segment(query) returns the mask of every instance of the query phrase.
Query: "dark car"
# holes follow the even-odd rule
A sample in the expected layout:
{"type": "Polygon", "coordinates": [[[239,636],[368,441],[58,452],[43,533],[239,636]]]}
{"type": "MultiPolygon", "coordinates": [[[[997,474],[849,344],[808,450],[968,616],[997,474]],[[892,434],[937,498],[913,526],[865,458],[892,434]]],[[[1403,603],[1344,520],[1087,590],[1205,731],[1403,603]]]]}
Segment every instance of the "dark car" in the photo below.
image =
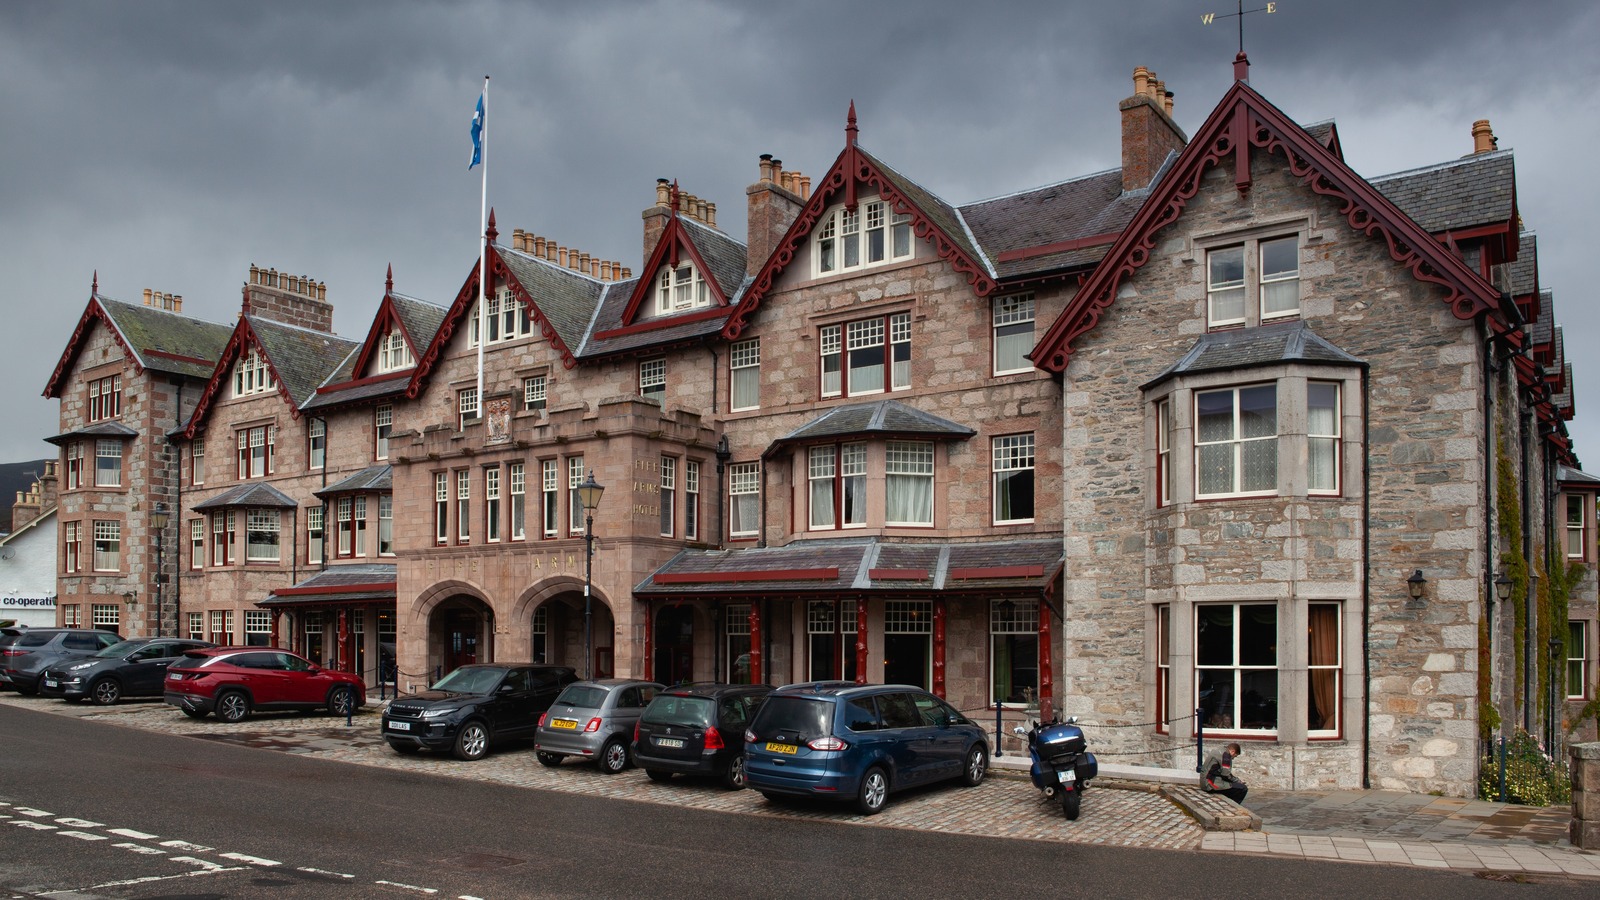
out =
{"type": "Polygon", "coordinates": [[[163,700],[193,718],[202,718],[213,711],[225,722],[239,722],[255,711],[326,709],[331,715],[346,716],[365,704],[365,685],[361,678],[353,674],[325,669],[300,656],[280,649],[256,647],[217,647],[188,651],[168,667],[163,700]]]}
{"type": "Polygon", "coordinates": [[[164,694],[167,668],[186,651],[213,647],[211,643],[188,639],[166,638],[139,638],[114,644],[89,657],[63,660],[45,669],[39,687],[39,694],[75,702],[88,698],[101,705],[110,705],[125,697],[159,697],[164,694]]]}
{"type": "Polygon", "coordinates": [[[604,679],[574,683],[567,686],[539,722],[535,746],[540,764],[555,767],[568,755],[595,760],[604,774],[618,774],[631,764],[630,742],[637,722],[644,708],[663,687],[659,683],[629,679],[604,679]]]}
{"type": "Polygon", "coordinates": [[[675,774],[718,776],[729,789],[738,790],[745,786],[744,730],[773,688],[769,685],[738,685],[714,683],[701,683],[678,686],[658,693],[642,714],[634,733],[633,750],[634,761],[653,781],[665,781],[675,774]]]}
{"type": "Polygon", "coordinates": [[[22,693],[31,695],[37,693],[45,669],[65,659],[91,655],[123,640],[118,634],[104,630],[56,628],[36,628],[21,632],[10,646],[0,650],[0,681],[22,693]]]}
{"type": "Polygon", "coordinates": [[[840,682],[818,682],[785,686],[771,694],[744,734],[748,784],[771,800],[783,795],[824,797],[854,801],[859,811],[870,816],[883,808],[891,791],[948,779],[958,779],[967,786],[980,785],[988,768],[988,747],[983,729],[939,698],[920,688],[904,685],[864,685],[840,682]]]}
{"type": "Polygon", "coordinates": [[[571,667],[515,663],[465,665],[451,672],[429,690],[395,698],[383,714],[381,733],[394,750],[405,755],[423,749],[452,751],[457,758],[471,761],[484,757],[491,743],[533,736],[542,715],[565,687],[578,679],[571,667]]]}

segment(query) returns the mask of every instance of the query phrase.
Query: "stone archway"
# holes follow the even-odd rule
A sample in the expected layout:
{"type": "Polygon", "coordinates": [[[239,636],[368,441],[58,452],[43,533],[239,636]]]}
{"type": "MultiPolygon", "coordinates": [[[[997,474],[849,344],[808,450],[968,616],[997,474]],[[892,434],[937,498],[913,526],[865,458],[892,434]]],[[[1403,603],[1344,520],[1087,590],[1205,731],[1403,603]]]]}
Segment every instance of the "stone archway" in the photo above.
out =
{"type": "Polygon", "coordinates": [[[570,666],[582,677],[602,678],[617,675],[615,638],[616,618],[609,602],[599,590],[593,592],[590,606],[592,651],[587,662],[585,658],[585,601],[582,580],[565,576],[557,576],[540,581],[524,592],[515,605],[512,614],[516,628],[527,628],[529,656],[533,661],[570,666]]]}

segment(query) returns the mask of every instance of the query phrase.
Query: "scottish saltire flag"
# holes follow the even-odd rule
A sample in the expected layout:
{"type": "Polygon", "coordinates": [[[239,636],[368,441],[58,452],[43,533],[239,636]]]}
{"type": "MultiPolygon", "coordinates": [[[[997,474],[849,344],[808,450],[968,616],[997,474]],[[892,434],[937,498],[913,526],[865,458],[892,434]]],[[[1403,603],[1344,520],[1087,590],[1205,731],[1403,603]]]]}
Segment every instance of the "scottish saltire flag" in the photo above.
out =
{"type": "Polygon", "coordinates": [[[471,135],[473,146],[473,150],[468,170],[482,163],[482,137],[485,115],[485,96],[481,92],[471,124],[471,135]]]}

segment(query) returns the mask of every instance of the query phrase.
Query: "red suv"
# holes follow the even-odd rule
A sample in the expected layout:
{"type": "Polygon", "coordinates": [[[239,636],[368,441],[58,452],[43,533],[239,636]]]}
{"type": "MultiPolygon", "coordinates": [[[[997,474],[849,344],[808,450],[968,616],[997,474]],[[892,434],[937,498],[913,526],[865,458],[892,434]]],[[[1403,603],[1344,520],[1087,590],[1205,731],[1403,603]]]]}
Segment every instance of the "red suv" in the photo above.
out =
{"type": "Polygon", "coordinates": [[[254,647],[227,647],[191,650],[169,666],[165,683],[164,700],[194,718],[201,718],[214,711],[223,722],[241,722],[254,710],[304,710],[325,709],[333,715],[345,716],[365,704],[365,683],[356,675],[324,669],[298,655],[278,649],[254,647]]]}

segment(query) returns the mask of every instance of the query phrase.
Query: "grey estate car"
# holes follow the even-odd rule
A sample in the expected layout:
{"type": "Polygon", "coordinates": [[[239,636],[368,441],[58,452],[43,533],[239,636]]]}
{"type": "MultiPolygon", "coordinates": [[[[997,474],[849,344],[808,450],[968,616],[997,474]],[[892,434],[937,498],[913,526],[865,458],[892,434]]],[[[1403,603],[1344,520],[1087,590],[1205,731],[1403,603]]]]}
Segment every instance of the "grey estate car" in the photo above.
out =
{"type": "Polygon", "coordinates": [[[540,764],[558,767],[567,755],[596,760],[602,772],[616,775],[631,764],[630,745],[636,724],[644,708],[663,686],[654,682],[615,678],[572,683],[566,687],[541,719],[536,732],[536,754],[540,764]]]}

